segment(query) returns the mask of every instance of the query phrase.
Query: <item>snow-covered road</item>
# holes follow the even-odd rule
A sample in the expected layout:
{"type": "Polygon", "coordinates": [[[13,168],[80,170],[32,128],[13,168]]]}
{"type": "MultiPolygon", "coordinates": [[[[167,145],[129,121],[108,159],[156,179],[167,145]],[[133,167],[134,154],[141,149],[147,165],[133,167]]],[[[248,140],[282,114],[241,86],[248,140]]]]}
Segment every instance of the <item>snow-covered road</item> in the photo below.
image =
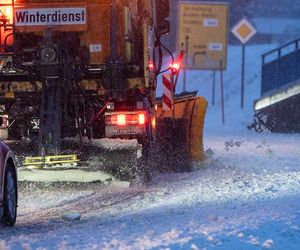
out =
{"type": "MultiPolygon", "coordinates": [[[[247,46],[247,66],[245,92],[245,107],[241,111],[239,102],[240,98],[240,66],[241,48],[237,46],[228,47],[228,70],[224,72],[225,88],[225,125],[221,125],[220,103],[217,98],[214,106],[209,103],[204,132],[204,144],[208,158],[205,163],[195,165],[195,171],[187,173],[161,174],[155,177],[152,184],[147,187],[136,187],[128,188],[100,186],[99,184],[76,186],[60,186],[50,187],[21,186],[17,223],[14,228],[0,228],[0,249],[201,249],[279,249],[300,249],[300,135],[288,134],[255,133],[247,130],[246,126],[250,124],[253,118],[253,101],[259,97],[261,60],[260,55],[275,45],[247,46]],[[63,221],[60,216],[67,212],[80,212],[81,221],[63,221]]],[[[199,89],[199,95],[204,95],[210,102],[212,77],[211,72],[192,71],[187,73],[188,90],[199,89]]],[[[220,97],[220,90],[216,87],[216,97],[220,97]]]]}
{"type": "Polygon", "coordinates": [[[300,135],[290,135],[258,134],[249,132],[241,136],[208,135],[204,140],[209,158],[204,165],[195,164],[195,171],[189,173],[163,174],[155,177],[153,183],[147,187],[118,188],[94,185],[37,188],[22,186],[20,191],[19,214],[15,228],[0,228],[0,249],[261,249],[265,248],[276,249],[296,249],[300,243],[300,135]],[[69,211],[81,213],[81,221],[63,221],[61,215],[69,211]]]}

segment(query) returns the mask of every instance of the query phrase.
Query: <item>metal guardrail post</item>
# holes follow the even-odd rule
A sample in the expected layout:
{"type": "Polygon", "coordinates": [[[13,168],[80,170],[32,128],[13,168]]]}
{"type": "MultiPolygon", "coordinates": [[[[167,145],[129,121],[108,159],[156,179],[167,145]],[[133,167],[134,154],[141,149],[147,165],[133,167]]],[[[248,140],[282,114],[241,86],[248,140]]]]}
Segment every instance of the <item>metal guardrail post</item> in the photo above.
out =
{"type": "Polygon", "coordinates": [[[262,56],[262,62],[261,77],[261,97],[263,93],[264,77],[263,79],[264,71],[265,57],[264,53],[262,56]]]}
{"type": "Polygon", "coordinates": [[[295,45],[294,58],[293,73],[293,82],[297,81],[296,80],[296,73],[297,65],[296,67],[297,63],[297,57],[298,43],[299,42],[295,41],[295,45]]]}
{"type": "Polygon", "coordinates": [[[277,65],[275,66],[277,67],[276,74],[276,87],[280,86],[279,85],[280,70],[280,63],[281,51],[281,47],[278,51],[277,65]]]}

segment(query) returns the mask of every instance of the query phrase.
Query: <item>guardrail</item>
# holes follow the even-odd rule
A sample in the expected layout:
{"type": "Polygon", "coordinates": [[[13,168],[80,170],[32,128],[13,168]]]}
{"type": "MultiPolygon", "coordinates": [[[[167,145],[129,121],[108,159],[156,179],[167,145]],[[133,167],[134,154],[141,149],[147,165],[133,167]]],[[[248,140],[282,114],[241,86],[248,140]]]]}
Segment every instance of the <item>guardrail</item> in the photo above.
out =
{"type": "Polygon", "coordinates": [[[262,55],[262,73],[261,96],[267,92],[278,88],[287,84],[291,84],[300,78],[300,38],[288,43],[278,48],[272,50],[262,55]]]}

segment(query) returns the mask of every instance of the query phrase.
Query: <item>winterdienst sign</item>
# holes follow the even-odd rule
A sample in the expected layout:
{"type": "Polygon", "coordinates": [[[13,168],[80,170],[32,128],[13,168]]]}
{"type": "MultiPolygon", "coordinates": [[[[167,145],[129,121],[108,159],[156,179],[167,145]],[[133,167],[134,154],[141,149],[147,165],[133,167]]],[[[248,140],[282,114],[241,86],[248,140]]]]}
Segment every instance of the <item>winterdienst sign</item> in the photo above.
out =
{"type": "Polygon", "coordinates": [[[86,6],[54,7],[40,7],[32,6],[34,7],[22,8],[15,8],[14,16],[14,20],[16,28],[21,31],[38,31],[43,30],[47,27],[53,27],[53,29],[59,29],[63,28],[65,30],[85,30],[87,27],[87,10],[86,6]]]}
{"type": "Polygon", "coordinates": [[[22,26],[49,25],[71,25],[86,24],[86,8],[42,8],[40,9],[16,9],[15,14],[15,26],[22,26]]]}

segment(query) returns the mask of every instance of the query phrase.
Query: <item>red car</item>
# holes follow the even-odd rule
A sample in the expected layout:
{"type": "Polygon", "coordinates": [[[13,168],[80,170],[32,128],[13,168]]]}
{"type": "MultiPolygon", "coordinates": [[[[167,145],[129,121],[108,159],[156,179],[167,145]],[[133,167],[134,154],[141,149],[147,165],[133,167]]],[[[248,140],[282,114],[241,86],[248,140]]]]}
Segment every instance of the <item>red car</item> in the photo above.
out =
{"type": "MultiPolygon", "coordinates": [[[[9,147],[0,139],[0,220],[1,224],[8,226],[12,226],[15,224],[17,215],[17,203],[18,197],[17,176],[17,172],[13,154],[9,147]]],[[[1,123],[1,118],[0,121],[1,123]]]]}

